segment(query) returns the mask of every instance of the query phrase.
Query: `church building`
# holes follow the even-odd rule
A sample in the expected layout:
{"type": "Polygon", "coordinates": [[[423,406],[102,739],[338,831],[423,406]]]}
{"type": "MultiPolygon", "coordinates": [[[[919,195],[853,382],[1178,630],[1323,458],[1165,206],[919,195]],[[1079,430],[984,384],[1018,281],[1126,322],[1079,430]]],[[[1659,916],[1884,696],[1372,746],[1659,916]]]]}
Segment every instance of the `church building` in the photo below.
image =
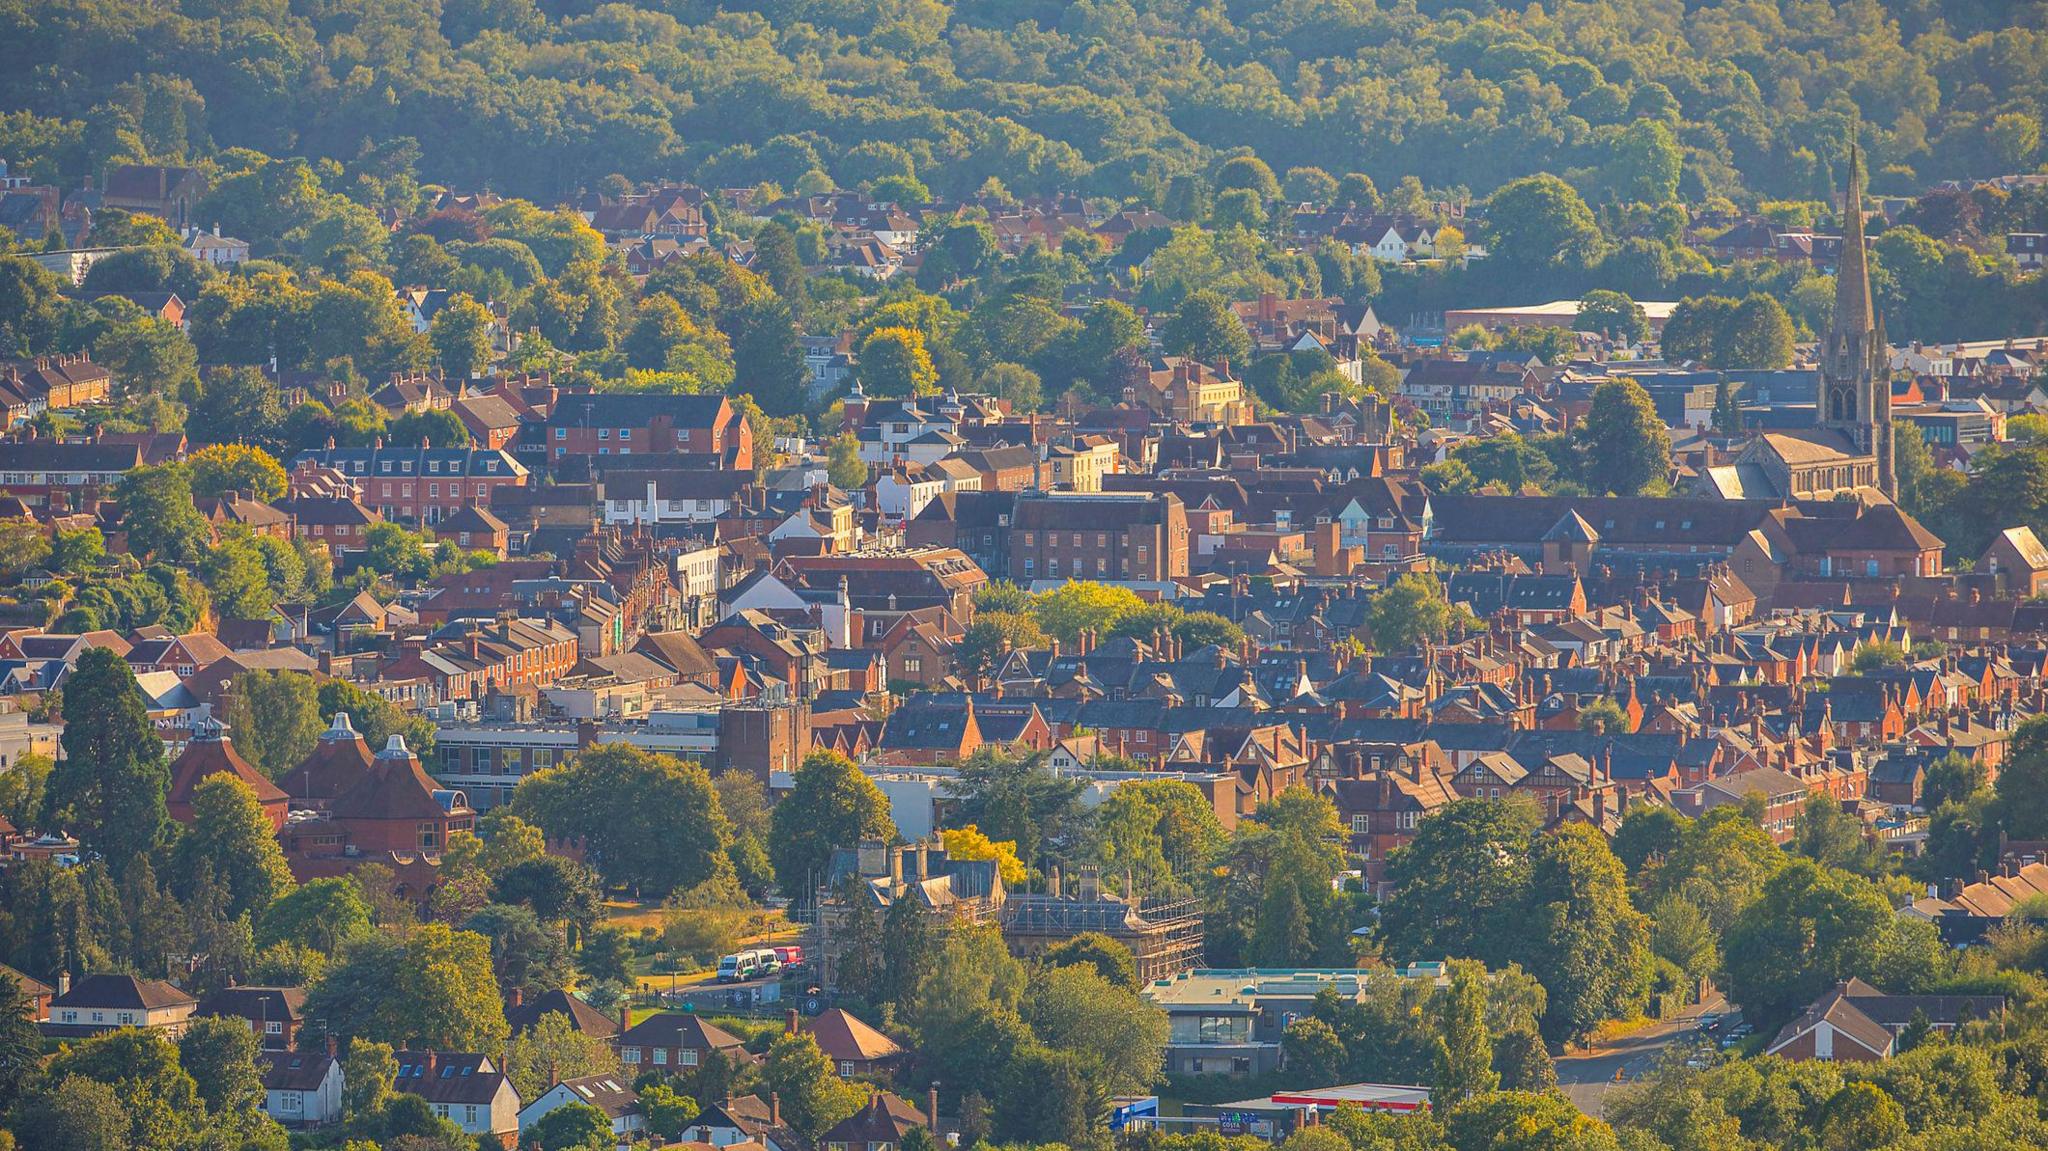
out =
{"type": "Polygon", "coordinates": [[[1833,319],[1818,348],[1820,378],[1816,427],[1812,431],[1764,433],[1749,443],[1731,464],[1709,468],[1702,478],[1703,493],[1732,499],[1825,500],[1848,496],[1870,503],[1895,501],[1897,493],[1887,345],[1882,323],[1873,312],[1860,190],[1860,156],[1852,144],[1849,178],[1843,213],[1843,236],[1833,319]]]}

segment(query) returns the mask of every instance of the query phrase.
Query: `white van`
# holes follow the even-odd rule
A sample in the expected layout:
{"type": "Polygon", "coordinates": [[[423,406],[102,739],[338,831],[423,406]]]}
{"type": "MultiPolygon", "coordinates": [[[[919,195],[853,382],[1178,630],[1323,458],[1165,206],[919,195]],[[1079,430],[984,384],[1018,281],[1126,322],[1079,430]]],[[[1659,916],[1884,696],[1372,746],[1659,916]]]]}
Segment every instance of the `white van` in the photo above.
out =
{"type": "Polygon", "coordinates": [[[719,964],[716,979],[721,982],[739,982],[754,978],[759,972],[759,965],[756,952],[744,951],[722,957],[719,964]]]}

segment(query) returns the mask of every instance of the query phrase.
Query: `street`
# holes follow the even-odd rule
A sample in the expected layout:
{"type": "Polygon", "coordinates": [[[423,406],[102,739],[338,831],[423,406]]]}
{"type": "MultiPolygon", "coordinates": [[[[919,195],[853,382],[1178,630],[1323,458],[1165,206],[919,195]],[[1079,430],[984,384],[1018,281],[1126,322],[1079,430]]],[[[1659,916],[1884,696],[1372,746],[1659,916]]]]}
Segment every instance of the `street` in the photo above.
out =
{"type": "MultiPolygon", "coordinates": [[[[1624,1037],[1608,1045],[1558,1058],[1555,1063],[1560,1088],[1587,1114],[1601,1117],[1607,1092],[1619,1085],[1615,1080],[1616,1069],[1624,1071],[1625,1081],[1633,1081],[1650,1070],[1672,1042],[1692,1032],[1700,1014],[1726,1012],[1725,1000],[1717,994],[1704,1003],[1687,1007],[1681,1014],[1624,1037]]],[[[1732,1025],[1738,1016],[1724,1016],[1724,1027],[1732,1025]]]]}

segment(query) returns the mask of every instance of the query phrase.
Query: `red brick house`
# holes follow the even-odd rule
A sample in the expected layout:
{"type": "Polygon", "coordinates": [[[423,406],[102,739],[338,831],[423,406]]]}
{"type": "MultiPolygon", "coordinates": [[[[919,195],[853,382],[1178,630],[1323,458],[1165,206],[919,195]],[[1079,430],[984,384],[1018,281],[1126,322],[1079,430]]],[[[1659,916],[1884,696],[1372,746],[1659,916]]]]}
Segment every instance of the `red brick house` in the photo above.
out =
{"type": "Polygon", "coordinates": [[[752,430],[744,415],[723,395],[673,395],[649,393],[565,393],[559,396],[543,429],[547,458],[551,461],[570,456],[673,454],[717,460],[725,470],[751,470],[754,458],[752,430]]]}
{"type": "Polygon", "coordinates": [[[202,719],[196,724],[191,738],[178,758],[170,767],[170,782],[166,798],[169,816],[189,826],[194,820],[193,798],[198,784],[213,775],[229,774],[249,785],[274,831],[282,830],[286,821],[289,802],[288,795],[236,753],[223,725],[209,719],[202,719]]]}

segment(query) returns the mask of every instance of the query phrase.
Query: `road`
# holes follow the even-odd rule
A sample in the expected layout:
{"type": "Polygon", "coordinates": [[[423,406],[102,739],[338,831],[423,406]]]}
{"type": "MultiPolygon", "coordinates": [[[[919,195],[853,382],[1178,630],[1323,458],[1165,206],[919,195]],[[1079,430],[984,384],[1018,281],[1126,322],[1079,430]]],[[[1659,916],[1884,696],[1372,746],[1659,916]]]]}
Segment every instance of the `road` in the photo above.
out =
{"type": "MultiPolygon", "coordinates": [[[[1706,1002],[1686,1008],[1678,1017],[1656,1023],[1605,1046],[1558,1058],[1555,1062],[1560,1088],[1587,1114],[1600,1117],[1607,1092],[1619,1085],[1614,1077],[1618,1068],[1630,1082],[1648,1071],[1672,1042],[1692,1032],[1699,1014],[1725,1012],[1726,1004],[1717,993],[1706,1002]]],[[[1732,1016],[1723,1026],[1734,1023],[1732,1016]]]]}

